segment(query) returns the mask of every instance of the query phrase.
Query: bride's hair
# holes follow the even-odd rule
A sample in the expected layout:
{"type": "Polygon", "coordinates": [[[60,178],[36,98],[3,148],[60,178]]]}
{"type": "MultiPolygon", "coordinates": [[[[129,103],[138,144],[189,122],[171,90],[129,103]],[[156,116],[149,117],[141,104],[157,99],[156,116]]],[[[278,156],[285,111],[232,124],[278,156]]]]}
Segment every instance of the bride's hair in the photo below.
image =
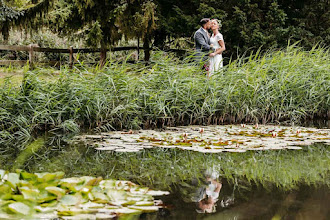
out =
{"type": "Polygon", "coordinates": [[[218,23],[219,27],[222,27],[221,20],[215,18],[210,21],[216,21],[218,23]]]}

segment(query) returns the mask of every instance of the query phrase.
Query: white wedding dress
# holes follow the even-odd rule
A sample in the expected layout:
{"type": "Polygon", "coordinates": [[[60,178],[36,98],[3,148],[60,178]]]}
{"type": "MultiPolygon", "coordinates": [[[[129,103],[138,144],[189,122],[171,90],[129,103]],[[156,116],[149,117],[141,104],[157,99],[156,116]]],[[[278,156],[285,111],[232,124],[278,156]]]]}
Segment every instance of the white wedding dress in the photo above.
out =
{"type": "MultiPolygon", "coordinates": [[[[219,69],[223,67],[222,54],[217,54],[216,56],[212,57],[210,57],[210,63],[209,76],[210,76],[214,73],[218,71],[219,71],[219,69]]],[[[223,35],[220,33],[219,33],[216,35],[212,34],[211,38],[210,39],[210,44],[213,44],[213,46],[216,50],[221,47],[219,43],[219,40],[223,40],[223,35]]]]}

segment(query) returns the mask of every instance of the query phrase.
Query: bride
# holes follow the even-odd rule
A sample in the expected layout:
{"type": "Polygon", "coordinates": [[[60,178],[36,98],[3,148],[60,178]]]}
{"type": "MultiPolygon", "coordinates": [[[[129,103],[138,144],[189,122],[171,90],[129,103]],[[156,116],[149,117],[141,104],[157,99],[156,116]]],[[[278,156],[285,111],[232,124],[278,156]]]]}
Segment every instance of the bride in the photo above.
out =
{"type": "Polygon", "coordinates": [[[210,66],[208,75],[209,77],[216,72],[220,70],[219,69],[223,67],[222,54],[223,51],[225,51],[225,44],[223,38],[223,36],[219,31],[220,26],[218,20],[214,19],[212,19],[211,22],[211,28],[213,32],[212,36],[211,36],[210,40],[211,46],[212,44],[216,51],[210,54],[209,53],[210,59],[210,66]]]}

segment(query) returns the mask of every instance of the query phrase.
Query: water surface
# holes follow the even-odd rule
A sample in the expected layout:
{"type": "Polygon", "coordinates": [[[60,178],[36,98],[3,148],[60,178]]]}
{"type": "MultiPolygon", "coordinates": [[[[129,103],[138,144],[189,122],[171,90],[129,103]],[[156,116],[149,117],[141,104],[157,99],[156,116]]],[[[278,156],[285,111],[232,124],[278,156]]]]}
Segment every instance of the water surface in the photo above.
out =
{"type": "Polygon", "coordinates": [[[328,145],[318,144],[304,147],[300,150],[261,151],[241,153],[235,153],[207,154],[176,149],[148,149],[135,153],[97,151],[93,148],[78,144],[74,145],[67,144],[71,137],[57,136],[44,136],[38,140],[42,147],[35,147],[27,151],[20,151],[14,146],[3,150],[0,159],[1,169],[12,170],[19,168],[31,172],[47,172],[64,171],[67,177],[84,175],[132,181],[150,188],[160,190],[169,190],[172,194],[158,198],[167,206],[158,212],[133,217],[137,219],[330,219],[330,213],[330,180],[329,176],[330,158],[330,151],[328,145]],[[221,184],[221,188],[218,193],[214,191],[217,184],[221,184]]]}

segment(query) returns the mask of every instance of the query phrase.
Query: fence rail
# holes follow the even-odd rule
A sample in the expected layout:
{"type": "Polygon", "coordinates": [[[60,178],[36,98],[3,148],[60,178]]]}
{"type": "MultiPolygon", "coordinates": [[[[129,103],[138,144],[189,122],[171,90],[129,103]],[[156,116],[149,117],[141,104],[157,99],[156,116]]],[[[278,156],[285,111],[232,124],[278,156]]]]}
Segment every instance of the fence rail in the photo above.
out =
{"type": "MultiPolygon", "coordinates": [[[[139,50],[144,48],[134,46],[118,47],[112,47],[107,49],[103,49],[97,48],[98,49],[84,48],[75,48],[71,47],[67,49],[49,48],[44,48],[33,45],[26,46],[4,45],[0,45],[0,50],[11,51],[24,51],[29,52],[29,62],[30,66],[34,66],[35,59],[34,52],[38,52],[59,53],[65,53],[69,54],[69,65],[71,69],[74,63],[74,56],[73,58],[74,53],[101,53],[100,65],[101,64],[102,66],[105,62],[106,57],[106,53],[109,52],[133,50],[137,50],[139,55],[139,50]]],[[[15,64],[20,65],[25,65],[27,62],[27,60],[1,60],[0,65],[11,65],[15,64]]],[[[60,62],[58,61],[51,61],[46,63],[50,64],[57,64],[60,62]]]]}
{"type": "MultiPolygon", "coordinates": [[[[75,61],[73,54],[77,53],[100,53],[100,65],[103,66],[105,62],[107,52],[125,51],[130,50],[137,50],[137,59],[139,56],[140,50],[152,50],[152,48],[144,49],[146,48],[135,46],[112,47],[105,49],[95,48],[97,49],[87,48],[75,48],[71,47],[67,49],[49,48],[43,48],[32,44],[28,46],[4,45],[0,45],[0,50],[11,51],[24,51],[29,52],[29,60],[4,60],[0,60],[0,65],[25,65],[29,61],[29,66],[33,67],[35,60],[35,52],[61,53],[65,53],[69,54],[69,67],[72,68],[75,61]]],[[[189,50],[175,49],[169,49],[164,51],[173,52],[186,52],[189,50]]],[[[60,61],[50,61],[46,64],[56,65],[60,65],[60,61]]]]}

